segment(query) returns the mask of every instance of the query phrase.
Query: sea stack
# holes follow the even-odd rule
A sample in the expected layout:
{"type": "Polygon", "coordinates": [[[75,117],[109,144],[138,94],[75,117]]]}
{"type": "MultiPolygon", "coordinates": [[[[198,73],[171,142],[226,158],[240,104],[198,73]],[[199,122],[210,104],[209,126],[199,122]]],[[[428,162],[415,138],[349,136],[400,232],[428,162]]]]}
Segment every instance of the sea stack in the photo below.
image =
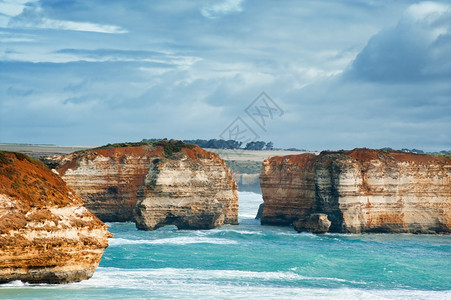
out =
{"type": "Polygon", "coordinates": [[[139,229],[152,230],[167,225],[175,225],[181,229],[201,229],[217,227],[226,224],[238,224],[238,202],[237,187],[231,170],[226,167],[224,162],[217,154],[206,151],[196,146],[173,140],[163,140],[158,142],[127,143],[110,145],[86,151],[82,151],[63,156],[55,156],[47,160],[67,183],[85,202],[87,207],[102,220],[112,222],[135,221],[139,229]]]}
{"type": "Polygon", "coordinates": [[[408,153],[397,151],[362,149],[355,149],[351,151],[324,151],[317,155],[309,153],[282,157],[273,157],[264,161],[260,179],[264,202],[264,208],[261,219],[262,224],[283,225],[293,224],[296,230],[319,233],[324,232],[359,233],[451,233],[451,159],[437,156],[408,153]]]}
{"type": "Polygon", "coordinates": [[[0,284],[16,280],[32,283],[66,283],[80,281],[91,277],[98,265],[105,248],[108,247],[108,238],[113,236],[107,231],[107,226],[83,206],[83,202],[74,192],[69,189],[61,178],[52,172],[41,162],[30,158],[20,153],[0,152],[0,284]]]}

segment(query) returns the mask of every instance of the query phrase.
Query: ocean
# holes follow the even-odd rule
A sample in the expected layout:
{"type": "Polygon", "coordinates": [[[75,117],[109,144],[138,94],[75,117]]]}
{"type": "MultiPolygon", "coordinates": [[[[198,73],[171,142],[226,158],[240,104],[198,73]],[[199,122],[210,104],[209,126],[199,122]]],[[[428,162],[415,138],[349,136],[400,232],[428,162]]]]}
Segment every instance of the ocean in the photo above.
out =
{"type": "Polygon", "coordinates": [[[114,234],[97,270],[91,279],[77,283],[62,285],[35,285],[13,282],[0,286],[0,299],[250,299],[451,299],[451,237],[442,235],[380,234],[331,234],[317,235],[306,233],[298,233],[288,227],[261,226],[259,221],[254,219],[258,206],[262,201],[261,195],[248,192],[240,192],[239,226],[228,225],[218,229],[193,231],[178,230],[174,227],[165,227],[155,231],[138,231],[133,223],[109,223],[110,231],[114,234]]]}

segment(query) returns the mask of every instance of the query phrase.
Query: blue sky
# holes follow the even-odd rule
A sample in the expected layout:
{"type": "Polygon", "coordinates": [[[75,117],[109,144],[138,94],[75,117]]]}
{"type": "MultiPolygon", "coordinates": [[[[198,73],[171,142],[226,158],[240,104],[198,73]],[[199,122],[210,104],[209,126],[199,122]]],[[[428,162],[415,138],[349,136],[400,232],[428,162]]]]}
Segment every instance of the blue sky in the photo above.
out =
{"type": "Polygon", "coordinates": [[[281,147],[295,147],[313,150],[367,147],[417,148],[432,151],[451,149],[451,1],[428,2],[369,0],[327,1],[323,0],[301,1],[233,0],[207,1],[121,1],[75,0],[55,1],[0,0],[0,142],[45,143],[68,145],[95,145],[125,141],[138,141],[144,138],[164,137],[181,139],[218,138],[239,118],[241,131],[281,147]],[[259,105],[266,117],[264,127],[258,125],[245,108],[263,103],[257,97],[264,91],[280,110],[273,113],[259,105]]]}

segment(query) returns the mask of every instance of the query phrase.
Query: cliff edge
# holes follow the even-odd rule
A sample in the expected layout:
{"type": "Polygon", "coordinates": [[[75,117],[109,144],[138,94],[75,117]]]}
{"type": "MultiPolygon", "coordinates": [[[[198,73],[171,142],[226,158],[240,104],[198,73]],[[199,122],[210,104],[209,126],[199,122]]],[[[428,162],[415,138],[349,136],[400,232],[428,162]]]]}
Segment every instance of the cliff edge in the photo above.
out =
{"type": "Polygon", "coordinates": [[[54,167],[67,184],[85,201],[85,206],[102,220],[114,222],[135,221],[139,229],[151,230],[166,225],[174,225],[186,229],[212,228],[226,224],[238,224],[238,202],[237,187],[231,171],[226,167],[224,162],[217,154],[206,151],[196,146],[173,140],[163,140],[159,142],[129,143],[105,146],[87,151],[76,152],[72,154],[48,158],[46,163],[54,167]]]}
{"type": "Polygon", "coordinates": [[[0,283],[17,280],[33,283],[65,283],[78,281],[90,278],[93,274],[99,263],[104,250],[108,245],[108,237],[112,236],[107,230],[107,226],[85,208],[81,199],[74,194],[58,176],[50,171],[44,164],[20,153],[0,152],[0,283]]]}
{"type": "Polygon", "coordinates": [[[355,149],[351,151],[324,151],[319,154],[304,154],[270,158],[264,161],[260,179],[264,203],[264,208],[261,219],[262,224],[283,225],[293,225],[297,231],[358,233],[367,232],[413,233],[451,233],[451,159],[448,158],[394,151],[363,149],[355,149]]]}

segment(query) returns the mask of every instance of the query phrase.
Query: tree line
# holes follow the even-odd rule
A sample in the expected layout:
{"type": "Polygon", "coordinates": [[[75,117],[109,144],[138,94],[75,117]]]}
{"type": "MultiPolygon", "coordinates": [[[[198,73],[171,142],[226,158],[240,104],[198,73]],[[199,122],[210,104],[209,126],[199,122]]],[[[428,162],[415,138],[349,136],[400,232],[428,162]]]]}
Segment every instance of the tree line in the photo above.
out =
{"type": "MultiPolygon", "coordinates": [[[[223,149],[233,149],[256,150],[274,150],[274,145],[272,142],[256,141],[249,142],[244,145],[243,143],[235,140],[211,139],[207,140],[201,139],[197,139],[193,140],[183,140],[184,143],[195,144],[202,148],[223,149]]],[[[162,139],[143,139],[142,142],[156,142],[162,139]]]]}

